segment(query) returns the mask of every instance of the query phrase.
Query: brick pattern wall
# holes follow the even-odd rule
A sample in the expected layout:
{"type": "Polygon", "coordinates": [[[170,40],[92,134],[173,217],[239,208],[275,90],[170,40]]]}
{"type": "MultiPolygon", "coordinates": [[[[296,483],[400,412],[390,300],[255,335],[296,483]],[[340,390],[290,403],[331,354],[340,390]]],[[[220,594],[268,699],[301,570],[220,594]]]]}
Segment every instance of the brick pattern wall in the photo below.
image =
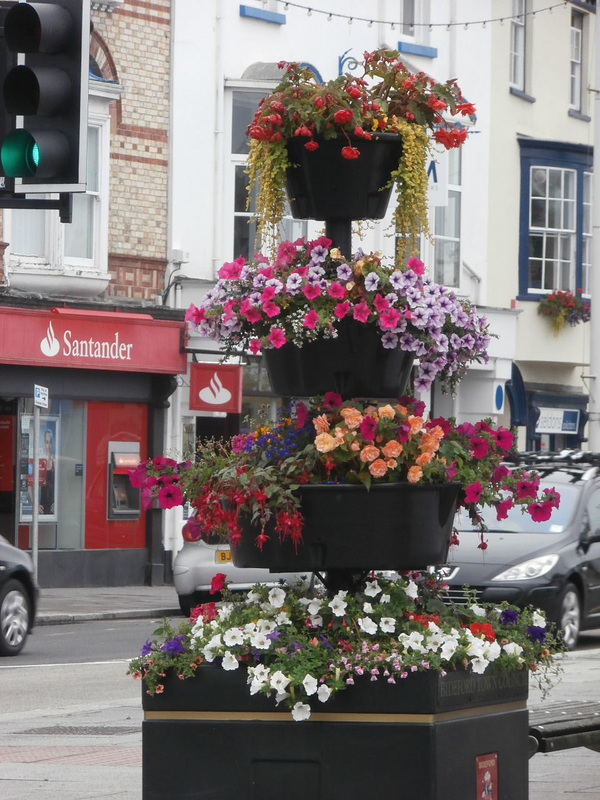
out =
{"type": "Polygon", "coordinates": [[[109,235],[109,268],[112,278],[106,295],[152,299],[162,287],[166,264],[167,224],[170,25],[171,0],[126,0],[110,13],[94,10],[92,17],[97,40],[92,49],[105,77],[116,78],[123,87],[123,94],[115,105],[111,137],[109,235]],[[100,48],[106,56],[102,60],[100,48]]]}

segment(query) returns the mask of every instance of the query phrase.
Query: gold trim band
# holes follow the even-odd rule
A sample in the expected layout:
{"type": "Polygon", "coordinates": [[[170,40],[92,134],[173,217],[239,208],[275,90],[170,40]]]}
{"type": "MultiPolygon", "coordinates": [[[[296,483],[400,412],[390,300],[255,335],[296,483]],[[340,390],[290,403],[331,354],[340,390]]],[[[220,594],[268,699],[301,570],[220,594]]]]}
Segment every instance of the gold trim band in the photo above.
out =
{"type": "MultiPolygon", "coordinates": [[[[428,725],[436,723],[473,718],[479,716],[523,710],[527,709],[526,700],[510,702],[432,714],[393,714],[371,713],[311,713],[310,721],[323,722],[364,723],[375,723],[428,725]]],[[[182,720],[211,721],[247,721],[292,722],[291,712],[252,712],[232,711],[228,712],[210,711],[144,711],[144,720],[149,721],[182,720]]]]}

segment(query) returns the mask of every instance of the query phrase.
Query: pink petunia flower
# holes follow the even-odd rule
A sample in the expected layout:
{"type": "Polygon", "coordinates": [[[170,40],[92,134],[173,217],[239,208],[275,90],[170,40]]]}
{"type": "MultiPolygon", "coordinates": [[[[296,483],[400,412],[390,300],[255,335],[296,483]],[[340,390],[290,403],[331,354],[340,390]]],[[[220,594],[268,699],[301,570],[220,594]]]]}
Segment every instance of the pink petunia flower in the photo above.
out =
{"type": "Polygon", "coordinates": [[[337,304],[333,312],[337,319],[342,319],[348,314],[350,307],[348,301],[341,303],[337,304]]]}
{"type": "Polygon", "coordinates": [[[353,318],[357,321],[362,323],[366,323],[370,314],[369,309],[365,302],[361,300],[361,302],[354,306],[353,313],[353,318]]]}
{"type": "Polygon", "coordinates": [[[483,489],[481,482],[477,481],[468,486],[465,491],[465,502],[469,504],[473,503],[477,503],[482,493],[483,489]]]}
{"type": "Polygon", "coordinates": [[[286,344],[286,338],[284,333],[282,329],[278,328],[272,328],[268,337],[268,340],[274,348],[278,349],[282,347],[286,344]]]}
{"type": "Polygon", "coordinates": [[[304,316],[303,322],[303,326],[311,330],[314,329],[318,321],[318,315],[316,311],[312,310],[304,316]]]}
{"type": "Polygon", "coordinates": [[[331,283],[327,293],[334,299],[341,300],[345,297],[346,289],[339,283],[335,281],[331,283]]]}

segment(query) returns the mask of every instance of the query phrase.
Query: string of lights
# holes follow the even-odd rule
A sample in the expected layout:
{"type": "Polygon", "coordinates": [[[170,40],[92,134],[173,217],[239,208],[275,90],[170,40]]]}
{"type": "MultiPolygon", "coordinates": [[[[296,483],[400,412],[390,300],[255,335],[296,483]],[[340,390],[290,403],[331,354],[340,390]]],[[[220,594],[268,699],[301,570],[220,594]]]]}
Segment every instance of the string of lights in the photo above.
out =
{"type": "MultiPolygon", "coordinates": [[[[327,11],[289,0],[277,0],[282,4],[285,11],[292,8],[304,11],[310,16],[314,13],[326,16],[329,22],[334,18],[347,20],[349,25],[355,22],[365,22],[370,26],[377,24],[389,25],[393,29],[402,25],[397,21],[383,20],[327,11]]],[[[410,24],[411,28],[423,27],[428,29],[461,27],[467,29],[472,26],[481,26],[485,28],[488,24],[500,23],[501,24],[514,18],[512,14],[488,19],[441,23],[422,23],[414,22],[410,24]]],[[[551,12],[556,8],[568,6],[568,0],[561,0],[552,4],[540,9],[528,11],[518,16],[519,20],[529,16],[534,17],[540,13],[551,12]]]]}

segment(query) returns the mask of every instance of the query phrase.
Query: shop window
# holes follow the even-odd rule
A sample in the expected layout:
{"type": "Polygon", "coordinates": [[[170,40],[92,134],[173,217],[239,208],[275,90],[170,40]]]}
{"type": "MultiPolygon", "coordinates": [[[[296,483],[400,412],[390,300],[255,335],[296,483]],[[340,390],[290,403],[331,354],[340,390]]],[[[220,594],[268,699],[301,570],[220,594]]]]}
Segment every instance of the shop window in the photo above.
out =
{"type": "Polygon", "coordinates": [[[589,293],[589,276],[591,257],[591,155],[587,147],[556,142],[537,142],[520,138],[521,153],[520,276],[520,296],[533,299],[556,290],[589,293]]]}
{"type": "Polygon", "coordinates": [[[583,60],[583,14],[572,10],[571,15],[570,42],[570,91],[569,104],[570,108],[576,111],[582,111],[582,82],[583,60]]]}

